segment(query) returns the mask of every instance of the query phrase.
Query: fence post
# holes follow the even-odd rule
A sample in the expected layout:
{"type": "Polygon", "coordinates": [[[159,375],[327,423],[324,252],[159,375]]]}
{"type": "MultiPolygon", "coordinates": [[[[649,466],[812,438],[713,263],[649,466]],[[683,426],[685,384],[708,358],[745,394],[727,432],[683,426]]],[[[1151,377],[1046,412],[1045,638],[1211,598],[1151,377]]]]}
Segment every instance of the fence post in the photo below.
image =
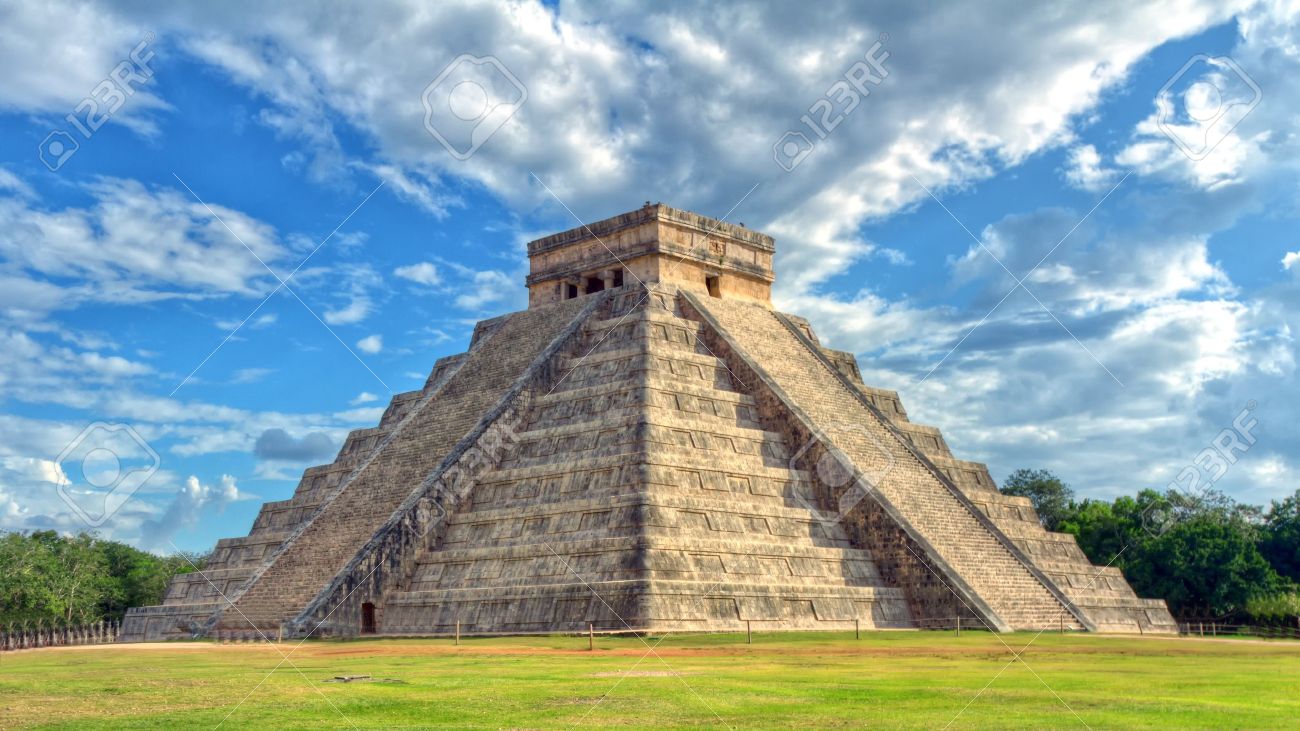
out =
{"type": "Polygon", "coordinates": [[[956,636],[959,638],[961,634],[961,618],[959,614],[956,618],[956,636]]]}
{"type": "Polygon", "coordinates": [[[460,636],[460,622],[461,621],[457,620],[455,630],[455,645],[459,646],[460,636]]]}
{"type": "Polygon", "coordinates": [[[752,645],[752,634],[751,621],[746,619],[747,640],[747,644],[752,645]]]}
{"type": "Polygon", "coordinates": [[[594,624],[589,622],[589,630],[588,634],[589,642],[589,651],[594,651],[594,624]]]}
{"type": "Polygon", "coordinates": [[[855,639],[860,640],[860,619],[855,617],[855,639]]]}

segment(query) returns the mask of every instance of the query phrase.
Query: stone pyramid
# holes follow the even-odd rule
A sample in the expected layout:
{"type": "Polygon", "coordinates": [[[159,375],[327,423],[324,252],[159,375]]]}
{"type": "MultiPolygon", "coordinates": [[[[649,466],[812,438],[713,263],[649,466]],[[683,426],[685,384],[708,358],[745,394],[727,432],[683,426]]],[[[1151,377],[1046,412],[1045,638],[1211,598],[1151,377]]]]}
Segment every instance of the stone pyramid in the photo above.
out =
{"type": "Polygon", "coordinates": [[[866,386],[851,354],[822,347],[806,320],[771,309],[773,239],[751,230],[658,204],[530,243],[529,309],[477,324],[468,352],[439,360],[422,390],[396,395],[376,428],[352,432],[333,464],[307,469],[292,499],[265,504],[247,537],[220,540],[204,572],[177,576],[161,606],[131,610],[122,633],[127,640],[220,636],[488,633],[576,631],[695,631],[952,627],[957,621],[998,631],[1053,629],[1173,633],[1177,627],[1162,601],[1138,598],[1117,569],[1091,566],[1071,536],[1044,531],[1027,499],[1000,495],[984,465],[954,459],[937,428],[910,423],[896,392],[866,386]]]}

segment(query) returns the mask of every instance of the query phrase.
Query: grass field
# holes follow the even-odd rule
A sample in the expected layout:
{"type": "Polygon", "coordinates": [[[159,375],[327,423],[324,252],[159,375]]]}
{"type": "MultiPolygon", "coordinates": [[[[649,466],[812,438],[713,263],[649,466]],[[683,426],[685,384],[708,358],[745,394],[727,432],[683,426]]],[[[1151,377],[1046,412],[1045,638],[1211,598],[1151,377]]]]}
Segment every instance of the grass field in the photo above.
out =
{"type": "Polygon", "coordinates": [[[756,635],[751,647],[742,635],[670,636],[666,638],[597,637],[595,652],[587,651],[587,638],[561,637],[434,640],[313,641],[300,646],[177,644],[54,649],[0,655],[0,727],[205,728],[381,728],[404,727],[495,728],[857,728],[1245,728],[1300,727],[1300,642],[1071,636],[993,635],[986,633],[889,632],[862,635],[822,634],[756,635]],[[324,682],[337,675],[371,675],[372,682],[324,682]],[[1018,649],[1033,641],[1017,662],[1007,646],[1018,649]]]}

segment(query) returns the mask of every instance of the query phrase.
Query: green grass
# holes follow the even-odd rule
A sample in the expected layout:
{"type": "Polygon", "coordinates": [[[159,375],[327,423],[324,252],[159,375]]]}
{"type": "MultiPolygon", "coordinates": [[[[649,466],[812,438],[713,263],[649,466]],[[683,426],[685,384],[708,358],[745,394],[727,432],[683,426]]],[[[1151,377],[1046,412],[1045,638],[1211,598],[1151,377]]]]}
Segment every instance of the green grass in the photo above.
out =
{"type": "Polygon", "coordinates": [[[743,635],[669,636],[649,656],[638,638],[598,638],[595,652],[586,651],[586,637],[466,639],[457,647],[449,640],[379,640],[306,643],[272,673],[292,645],[214,645],[203,643],[29,651],[0,655],[0,727],[214,728],[330,728],[450,727],[455,728],[806,728],[810,727],[991,728],[1294,728],[1300,718],[1300,643],[1285,642],[1044,635],[992,635],[985,633],[890,632],[853,635],[812,633],[757,635],[749,647],[743,635]],[[323,683],[338,674],[365,674],[402,683],[323,683]],[[1004,643],[1018,649],[1035,640],[1018,663],[1004,643]]]}

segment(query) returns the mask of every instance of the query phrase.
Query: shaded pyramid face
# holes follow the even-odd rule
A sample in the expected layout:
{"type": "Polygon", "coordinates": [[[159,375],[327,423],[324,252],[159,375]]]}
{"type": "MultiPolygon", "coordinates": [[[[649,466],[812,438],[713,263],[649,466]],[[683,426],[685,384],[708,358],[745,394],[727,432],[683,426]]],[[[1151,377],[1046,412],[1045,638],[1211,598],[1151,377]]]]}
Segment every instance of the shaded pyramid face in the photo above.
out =
{"type": "Polygon", "coordinates": [[[702,217],[661,206],[650,207],[533,243],[529,309],[478,324],[469,352],[439,360],[423,390],[396,395],[377,428],[354,431],[333,464],[307,470],[293,498],[264,505],[249,537],[221,540],[204,572],[176,577],[163,605],[130,611],[122,634],[128,640],[210,635],[403,634],[653,630],[828,629],[984,625],[991,629],[1176,630],[1163,602],[1137,598],[1117,570],[1091,566],[1070,536],[1044,532],[1027,499],[1000,495],[983,465],[954,459],[937,428],[910,423],[896,393],[863,385],[853,355],[823,348],[806,322],[774,311],[767,301],[771,240],[732,226],[721,248],[702,217]]]}

